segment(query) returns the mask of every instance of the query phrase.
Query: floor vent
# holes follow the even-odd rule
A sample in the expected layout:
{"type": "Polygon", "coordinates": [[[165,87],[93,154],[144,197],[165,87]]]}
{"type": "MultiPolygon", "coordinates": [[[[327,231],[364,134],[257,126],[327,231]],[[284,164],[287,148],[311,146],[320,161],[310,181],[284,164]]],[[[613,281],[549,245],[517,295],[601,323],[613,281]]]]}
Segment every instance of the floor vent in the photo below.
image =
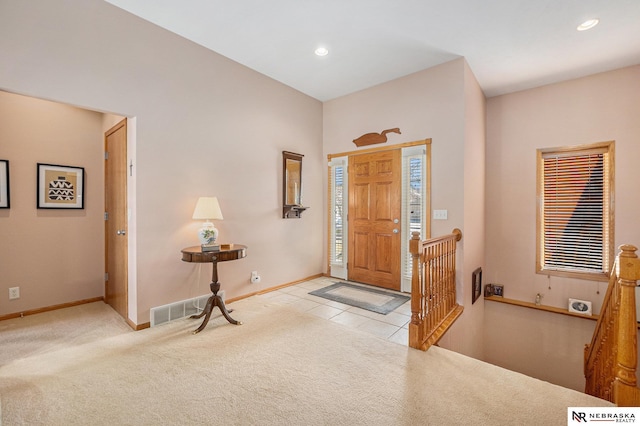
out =
{"type": "MultiPolygon", "coordinates": [[[[207,301],[211,295],[212,294],[205,295],[157,307],[151,308],[150,313],[150,317],[151,327],[152,327],[199,313],[204,309],[207,301]]],[[[224,291],[220,291],[219,294],[224,300],[224,291]]]]}

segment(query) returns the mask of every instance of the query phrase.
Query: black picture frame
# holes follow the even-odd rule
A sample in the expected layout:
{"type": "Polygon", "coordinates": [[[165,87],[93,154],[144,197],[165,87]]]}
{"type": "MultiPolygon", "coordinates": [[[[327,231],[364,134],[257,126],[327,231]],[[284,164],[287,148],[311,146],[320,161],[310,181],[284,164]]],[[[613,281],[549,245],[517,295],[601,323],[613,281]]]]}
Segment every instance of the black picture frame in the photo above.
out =
{"type": "Polygon", "coordinates": [[[37,163],[37,209],[84,209],[85,175],[84,167],[68,166],[51,164],[37,163]]]}
{"type": "Polygon", "coordinates": [[[493,284],[490,283],[485,285],[484,296],[485,298],[493,296],[493,284]]]}
{"type": "Polygon", "coordinates": [[[472,303],[473,305],[482,293],[482,270],[479,266],[477,269],[473,271],[472,276],[472,303]]]}
{"type": "Polygon", "coordinates": [[[503,297],[504,295],[504,286],[502,285],[493,284],[493,294],[494,296],[503,297]]]}
{"type": "Polygon", "coordinates": [[[5,209],[10,208],[10,185],[9,164],[9,160],[0,160],[0,208],[5,209]]]}

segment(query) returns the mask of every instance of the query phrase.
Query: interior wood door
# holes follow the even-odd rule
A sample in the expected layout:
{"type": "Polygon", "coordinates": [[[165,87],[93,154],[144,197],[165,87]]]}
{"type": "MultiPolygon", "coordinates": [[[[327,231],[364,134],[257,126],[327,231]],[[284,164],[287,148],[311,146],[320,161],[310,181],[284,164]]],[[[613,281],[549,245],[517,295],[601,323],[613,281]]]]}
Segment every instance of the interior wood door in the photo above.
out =
{"type": "Polygon", "coordinates": [[[124,318],[128,320],[128,252],[127,219],[127,134],[126,118],[105,133],[105,264],[105,301],[124,318]]]}
{"type": "Polygon", "coordinates": [[[391,150],[374,153],[355,155],[349,157],[349,174],[348,219],[349,223],[348,280],[366,283],[399,291],[401,286],[400,273],[400,247],[401,184],[401,150],[391,150]]]}

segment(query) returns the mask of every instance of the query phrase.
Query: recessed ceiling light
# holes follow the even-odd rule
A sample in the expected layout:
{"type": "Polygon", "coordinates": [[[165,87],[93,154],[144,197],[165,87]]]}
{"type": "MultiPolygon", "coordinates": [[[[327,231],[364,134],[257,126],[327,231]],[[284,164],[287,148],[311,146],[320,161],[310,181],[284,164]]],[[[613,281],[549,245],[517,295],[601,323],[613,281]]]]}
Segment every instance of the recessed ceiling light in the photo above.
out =
{"type": "Polygon", "coordinates": [[[323,47],[320,47],[315,50],[315,54],[318,56],[326,56],[329,52],[327,48],[323,47]]]}
{"type": "Polygon", "coordinates": [[[589,19],[578,26],[577,29],[579,31],[584,31],[590,29],[594,27],[599,23],[599,19],[589,19]]]}

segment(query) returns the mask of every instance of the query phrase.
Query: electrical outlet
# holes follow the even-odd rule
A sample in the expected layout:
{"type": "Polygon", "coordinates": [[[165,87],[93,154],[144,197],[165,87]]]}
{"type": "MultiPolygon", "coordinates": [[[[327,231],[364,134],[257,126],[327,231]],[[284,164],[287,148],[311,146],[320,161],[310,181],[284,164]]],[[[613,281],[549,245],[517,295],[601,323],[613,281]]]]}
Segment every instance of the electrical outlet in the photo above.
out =
{"type": "Polygon", "coordinates": [[[13,288],[9,288],[9,300],[12,300],[20,298],[20,288],[18,287],[11,287],[13,288]]]}

